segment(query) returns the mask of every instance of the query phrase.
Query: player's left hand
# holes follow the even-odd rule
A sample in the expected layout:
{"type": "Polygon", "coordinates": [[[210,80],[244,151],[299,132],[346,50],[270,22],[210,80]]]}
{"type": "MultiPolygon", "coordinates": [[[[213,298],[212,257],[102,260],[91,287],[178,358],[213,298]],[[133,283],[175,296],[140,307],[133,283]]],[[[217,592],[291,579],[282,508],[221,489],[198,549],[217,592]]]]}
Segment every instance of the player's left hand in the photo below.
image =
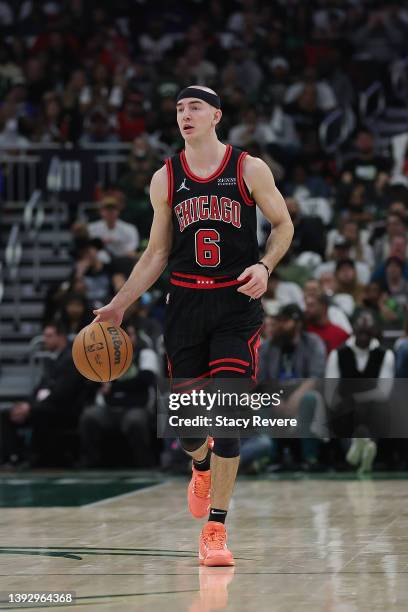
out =
{"type": "Polygon", "coordinates": [[[254,299],[258,299],[266,292],[268,281],[268,274],[266,269],[261,264],[255,264],[246,268],[237,279],[239,281],[247,281],[236,290],[249,296],[254,299]]]}

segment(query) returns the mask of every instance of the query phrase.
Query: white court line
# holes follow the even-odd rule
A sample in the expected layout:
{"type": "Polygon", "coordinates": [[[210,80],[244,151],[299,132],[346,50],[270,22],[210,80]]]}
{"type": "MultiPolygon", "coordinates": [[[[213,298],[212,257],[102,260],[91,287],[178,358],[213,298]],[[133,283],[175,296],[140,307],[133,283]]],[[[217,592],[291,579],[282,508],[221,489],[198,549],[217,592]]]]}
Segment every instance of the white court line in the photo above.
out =
{"type": "Polygon", "coordinates": [[[359,556],[362,554],[377,540],[401,517],[401,513],[393,518],[389,524],[385,527],[371,540],[367,544],[363,545],[361,549],[348,561],[341,567],[341,569],[334,573],[343,572],[346,567],[351,563],[359,556]]]}
{"type": "Polygon", "coordinates": [[[170,484],[169,480],[155,484],[147,486],[135,491],[130,491],[126,493],[120,494],[112,497],[106,498],[80,506],[80,508],[88,508],[112,502],[117,500],[122,499],[146,492],[170,484]]]}

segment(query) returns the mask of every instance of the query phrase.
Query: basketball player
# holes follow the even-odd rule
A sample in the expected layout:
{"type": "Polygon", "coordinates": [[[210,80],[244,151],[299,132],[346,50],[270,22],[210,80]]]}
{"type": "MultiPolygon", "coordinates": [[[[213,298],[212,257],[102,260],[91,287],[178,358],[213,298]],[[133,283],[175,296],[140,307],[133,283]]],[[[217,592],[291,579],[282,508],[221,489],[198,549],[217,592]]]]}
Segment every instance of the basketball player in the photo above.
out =
{"type": "MultiPolygon", "coordinates": [[[[196,382],[208,377],[227,378],[255,378],[260,329],[262,324],[262,309],[259,299],[266,290],[268,277],[289,247],[293,234],[293,226],[283,198],[277,189],[271,172],[263,161],[222,142],[217,138],[216,127],[222,116],[220,98],[214,91],[205,87],[191,86],[181,91],[177,99],[177,122],[185,143],[185,149],[165,162],[152,178],[150,191],[154,214],[149,243],[126,283],[108,305],[94,311],[97,320],[120,325],[126,309],[158,279],[169,263],[170,269],[170,287],[166,302],[165,341],[170,374],[173,379],[189,379],[192,388],[196,382]],[[256,204],[272,225],[264,256],[259,260],[256,232],[256,204]]],[[[239,464],[239,439],[215,438],[211,449],[208,439],[181,439],[182,448],[193,458],[192,478],[188,488],[188,505],[193,517],[202,518],[209,512],[208,521],[202,530],[199,543],[199,559],[201,564],[211,566],[234,565],[234,559],[226,544],[225,520],[239,464]]],[[[187,391],[185,380],[180,391],[187,391]]]]}

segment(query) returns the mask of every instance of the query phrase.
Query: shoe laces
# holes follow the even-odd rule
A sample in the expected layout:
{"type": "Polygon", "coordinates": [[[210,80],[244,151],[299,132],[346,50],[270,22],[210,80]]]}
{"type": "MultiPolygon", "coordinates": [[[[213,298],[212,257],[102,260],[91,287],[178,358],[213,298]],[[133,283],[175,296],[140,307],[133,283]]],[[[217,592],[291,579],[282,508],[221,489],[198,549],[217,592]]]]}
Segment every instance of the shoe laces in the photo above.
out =
{"type": "Polygon", "coordinates": [[[210,549],[217,550],[223,549],[225,544],[225,533],[220,530],[213,529],[205,534],[206,543],[210,549]]]}
{"type": "Polygon", "coordinates": [[[205,474],[196,472],[194,480],[193,489],[195,495],[200,498],[205,498],[209,497],[209,488],[210,474],[205,474]]]}

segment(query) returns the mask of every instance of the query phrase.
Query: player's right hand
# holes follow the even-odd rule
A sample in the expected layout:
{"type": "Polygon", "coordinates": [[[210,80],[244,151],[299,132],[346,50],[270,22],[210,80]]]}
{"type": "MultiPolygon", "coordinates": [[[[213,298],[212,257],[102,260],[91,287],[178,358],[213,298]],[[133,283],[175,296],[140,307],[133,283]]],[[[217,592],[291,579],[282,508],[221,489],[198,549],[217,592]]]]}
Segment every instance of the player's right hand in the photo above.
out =
{"type": "Polygon", "coordinates": [[[112,323],[113,325],[120,326],[122,322],[124,314],[124,309],[118,307],[110,303],[107,305],[98,309],[93,310],[93,312],[96,316],[93,322],[102,322],[106,321],[112,323]]]}

